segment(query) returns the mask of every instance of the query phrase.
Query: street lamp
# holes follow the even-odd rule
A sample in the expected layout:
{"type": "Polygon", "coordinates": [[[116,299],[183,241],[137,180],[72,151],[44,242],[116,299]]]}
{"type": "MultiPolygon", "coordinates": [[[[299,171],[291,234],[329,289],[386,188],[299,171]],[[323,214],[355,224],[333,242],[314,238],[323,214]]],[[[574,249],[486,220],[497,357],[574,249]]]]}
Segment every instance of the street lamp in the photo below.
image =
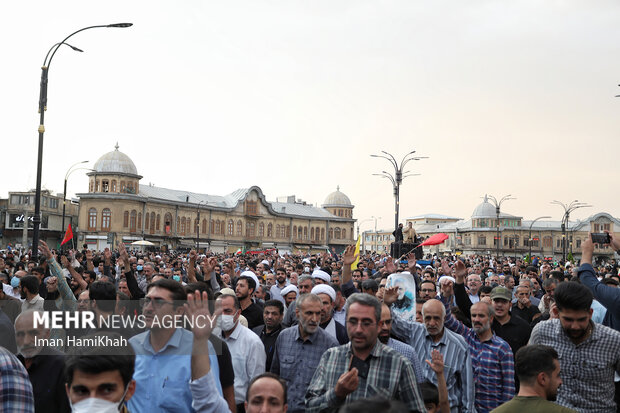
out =
{"type": "Polygon", "coordinates": [[[541,219],[548,219],[552,217],[548,216],[542,216],[537,218],[532,221],[529,227],[529,256],[530,262],[531,264],[532,256],[532,227],[535,222],[541,219]]]}
{"type": "Polygon", "coordinates": [[[568,225],[570,213],[577,209],[582,208],[591,207],[591,205],[587,205],[586,203],[575,200],[569,203],[570,204],[565,204],[559,201],[555,200],[550,203],[561,206],[564,210],[563,218],[561,222],[562,238],[562,260],[565,261],[566,259],[566,226],[568,225]]]}
{"type": "Polygon", "coordinates": [[[197,217],[196,234],[197,232],[196,241],[196,251],[198,254],[199,250],[200,232],[200,205],[205,202],[207,201],[203,200],[202,200],[198,203],[197,208],[197,217]]]}
{"type": "Polygon", "coordinates": [[[76,51],[82,52],[83,51],[66,43],[69,38],[78,33],[93,28],[126,28],[132,26],[132,23],[119,23],[115,24],[90,26],[83,28],[67,36],[63,41],[56,43],[50,48],[45,57],[42,67],[40,86],[39,107],[40,121],[38,129],[39,138],[38,143],[37,173],[35,199],[35,208],[33,220],[33,231],[32,258],[36,259],[38,255],[39,232],[41,220],[40,206],[41,202],[41,181],[42,169],[43,141],[45,129],[44,122],[44,114],[47,108],[47,97],[48,75],[52,59],[59,48],[64,44],[76,51]]]}
{"type": "Polygon", "coordinates": [[[500,212],[501,206],[504,201],[516,199],[511,197],[511,195],[507,195],[502,198],[498,201],[494,196],[489,195],[487,199],[490,199],[494,205],[496,209],[496,228],[497,236],[496,234],[497,244],[496,253],[496,257],[499,263],[499,258],[500,240],[501,242],[500,233],[500,212]]]}
{"type": "Polygon", "coordinates": [[[67,184],[68,178],[74,171],[86,169],[92,171],[92,169],[88,168],[80,168],[72,169],[76,166],[82,164],[90,162],[86,160],[86,161],[77,162],[70,167],[65,174],[63,192],[63,198],[62,219],[61,230],[64,235],[65,229],[65,224],[66,204],[66,200],[67,184]]]}
{"type": "Polygon", "coordinates": [[[411,156],[417,151],[413,150],[404,156],[399,165],[394,156],[386,151],[380,151],[385,155],[380,155],[370,154],[371,157],[383,158],[389,161],[394,168],[394,175],[383,170],[380,174],[374,174],[372,175],[383,177],[389,179],[393,186],[393,191],[395,199],[395,229],[398,228],[399,218],[399,188],[404,178],[411,176],[416,176],[420,174],[411,174],[407,171],[403,172],[404,167],[409,161],[414,160],[428,159],[428,157],[411,156]]]}

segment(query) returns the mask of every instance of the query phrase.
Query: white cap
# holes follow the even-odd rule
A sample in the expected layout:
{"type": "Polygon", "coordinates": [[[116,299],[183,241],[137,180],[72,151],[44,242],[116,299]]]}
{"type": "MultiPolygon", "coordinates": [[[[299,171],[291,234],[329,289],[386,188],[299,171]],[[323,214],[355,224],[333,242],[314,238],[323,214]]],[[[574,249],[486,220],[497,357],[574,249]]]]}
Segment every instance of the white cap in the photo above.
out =
{"type": "Polygon", "coordinates": [[[258,278],[254,272],[247,270],[245,271],[243,271],[240,275],[240,277],[248,277],[252,278],[255,282],[255,290],[260,284],[258,278]]]}
{"type": "Polygon", "coordinates": [[[333,303],[336,299],[336,293],[334,289],[330,286],[326,284],[321,284],[314,286],[311,291],[312,294],[327,294],[331,299],[333,303]]]}
{"type": "Polygon", "coordinates": [[[331,282],[331,278],[329,274],[317,268],[314,271],[312,274],[312,278],[317,278],[321,279],[325,282],[327,283],[331,282]]]}
{"type": "Polygon", "coordinates": [[[299,292],[298,289],[295,285],[291,284],[282,289],[281,293],[282,297],[283,297],[292,292],[295,292],[298,296],[299,292]]]}

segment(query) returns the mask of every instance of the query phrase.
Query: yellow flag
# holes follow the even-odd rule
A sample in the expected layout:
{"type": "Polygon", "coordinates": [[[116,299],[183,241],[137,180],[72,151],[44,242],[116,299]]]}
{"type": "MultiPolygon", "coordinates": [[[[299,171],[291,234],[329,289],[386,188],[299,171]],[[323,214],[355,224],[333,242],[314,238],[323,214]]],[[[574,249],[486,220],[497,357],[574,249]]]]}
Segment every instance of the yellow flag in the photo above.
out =
{"type": "Polygon", "coordinates": [[[352,271],[356,269],[357,269],[357,267],[359,262],[360,246],[360,242],[361,238],[359,235],[358,238],[355,249],[355,253],[354,254],[358,256],[352,265],[351,268],[352,271]]]}

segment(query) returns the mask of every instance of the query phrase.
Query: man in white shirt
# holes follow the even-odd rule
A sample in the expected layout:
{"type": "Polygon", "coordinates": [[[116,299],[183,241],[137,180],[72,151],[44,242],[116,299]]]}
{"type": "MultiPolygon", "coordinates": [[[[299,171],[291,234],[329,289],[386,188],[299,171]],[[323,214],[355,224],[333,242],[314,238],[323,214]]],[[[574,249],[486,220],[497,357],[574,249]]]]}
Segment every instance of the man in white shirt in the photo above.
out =
{"type": "Polygon", "coordinates": [[[222,332],[222,338],[227,344],[231,354],[234,373],[234,385],[235,401],[238,413],[243,413],[247,389],[250,382],[254,377],[265,372],[266,358],[263,344],[259,337],[253,332],[239,323],[239,318],[241,314],[241,308],[238,300],[236,296],[228,295],[221,295],[217,300],[218,304],[221,305],[222,315],[219,321],[222,332]]]}

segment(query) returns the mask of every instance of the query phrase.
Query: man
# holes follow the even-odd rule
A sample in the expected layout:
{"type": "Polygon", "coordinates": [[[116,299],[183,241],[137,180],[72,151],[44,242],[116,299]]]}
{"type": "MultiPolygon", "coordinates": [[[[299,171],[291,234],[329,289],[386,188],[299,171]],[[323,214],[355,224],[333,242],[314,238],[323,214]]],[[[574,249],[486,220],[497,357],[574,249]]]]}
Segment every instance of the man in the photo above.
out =
{"type": "MultiPolygon", "coordinates": [[[[299,291],[297,295],[298,297],[305,294],[310,293],[315,284],[315,280],[312,276],[308,275],[304,275],[299,278],[298,287],[299,291]]],[[[297,323],[295,307],[296,305],[296,301],[293,301],[287,309],[287,312],[282,323],[284,327],[289,327],[297,323]]]]}
{"type": "Polygon", "coordinates": [[[412,226],[412,222],[408,222],[407,228],[403,231],[404,242],[409,244],[413,244],[415,241],[417,237],[417,233],[413,227],[412,226]]]}
{"type": "Polygon", "coordinates": [[[515,357],[515,370],[520,382],[520,391],[512,400],[493,410],[492,413],[519,413],[523,412],[534,413],[576,413],[576,411],[553,403],[556,399],[558,390],[562,383],[560,375],[560,365],[558,359],[558,353],[551,347],[540,345],[531,345],[520,348],[515,357]]]}
{"type": "MultiPolygon", "coordinates": [[[[187,296],[181,284],[173,280],[161,279],[148,285],[143,310],[143,315],[147,330],[129,339],[129,343],[136,354],[134,378],[136,382],[136,390],[128,405],[131,412],[154,412],[159,411],[192,412],[192,403],[196,401],[188,385],[191,377],[191,358],[194,340],[193,333],[183,328],[175,328],[175,324],[163,321],[179,318],[184,314],[184,304],[187,296]],[[174,393],[174,397],[169,396],[170,392],[174,393]]],[[[208,343],[210,366],[214,376],[219,378],[219,365],[213,344],[208,343]]],[[[216,381],[217,394],[222,395],[221,382],[216,381]]]]}
{"type": "Polygon", "coordinates": [[[402,231],[403,225],[404,224],[400,223],[397,228],[393,231],[392,235],[394,236],[395,242],[396,243],[403,242],[403,229],[402,231]]]}
{"type": "Polygon", "coordinates": [[[392,318],[390,310],[388,306],[382,303],[381,321],[380,319],[381,326],[378,338],[380,342],[397,351],[408,359],[412,365],[418,384],[424,381],[421,365],[415,350],[409,345],[403,342],[390,337],[392,325],[392,318]]]}
{"type": "Polygon", "coordinates": [[[266,356],[266,371],[269,371],[271,365],[275,348],[275,343],[282,329],[282,321],[284,313],[284,307],[280,301],[276,300],[270,300],[265,303],[263,314],[264,324],[254,328],[253,330],[259,337],[264,345],[266,356]]]}
{"type": "Polygon", "coordinates": [[[310,413],[336,408],[350,402],[364,398],[380,389],[383,397],[398,399],[404,402],[409,410],[424,411],[424,405],[416,383],[415,373],[409,361],[399,353],[378,341],[381,313],[381,304],[376,298],[366,294],[355,293],[348,297],[346,306],[347,322],[347,330],[351,343],[327,350],[323,355],[306,393],[306,411],[310,413]]]}
{"type": "Polygon", "coordinates": [[[314,279],[315,284],[329,284],[331,280],[331,276],[326,272],[321,269],[317,268],[313,271],[312,276],[313,280],[314,279]]]}
{"type": "MultiPolygon", "coordinates": [[[[444,325],[454,332],[461,335],[468,344],[474,373],[475,393],[475,410],[480,413],[486,413],[511,399],[515,393],[513,353],[508,343],[494,334],[491,328],[495,315],[494,306],[482,301],[471,306],[470,313],[473,328],[468,328],[451,314],[449,302],[443,301],[444,307],[446,312],[444,325]]],[[[466,272],[465,264],[457,260],[455,275],[462,285],[466,272]]]]}
{"type": "Polygon", "coordinates": [[[344,307],[346,303],[346,300],[342,292],[341,285],[331,284],[331,288],[332,287],[336,293],[336,299],[334,303],[333,319],[337,322],[344,326],[346,322],[346,313],[344,307]]]}
{"type": "Polygon", "coordinates": [[[333,318],[333,314],[336,297],[335,291],[331,286],[324,284],[319,284],[312,289],[311,293],[316,295],[321,299],[322,305],[321,312],[320,327],[326,331],[330,335],[337,340],[339,344],[345,344],[349,342],[346,329],[343,325],[337,322],[333,318]]]}
{"type": "Polygon", "coordinates": [[[369,280],[364,280],[362,283],[362,292],[376,297],[377,292],[379,287],[377,283],[374,279],[367,279],[369,280]]]}
{"type": "Polygon", "coordinates": [[[8,317],[13,324],[16,318],[21,312],[22,303],[18,299],[11,296],[5,293],[3,289],[0,289],[0,308],[8,317]]]}
{"type": "MultiPolygon", "coordinates": [[[[494,274],[493,272],[489,272],[487,277],[485,280],[485,284],[494,288],[499,285],[499,279],[498,275],[494,274]]],[[[506,284],[508,280],[505,280],[505,284],[506,284]]]]}
{"type": "Polygon", "coordinates": [[[288,309],[292,302],[293,303],[296,299],[299,291],[298,289],[295,285],[291,284],[290,284],[281,291],[284,302],[285,308],[288,309]]]}
{"type": "Polygon", "coordinates": [[[1,387],[0,410],[4,412],[19,413],[30,413],[34,412],[34,401],[32,387],[25,369],[18,359],[8,350],[0,345],[0,379],[1,387]]]}
{"type": "Polygon", "coordinates": [[[520,284],[516,289],[515,295],[517,300],[512,306],[511,312],[513,316],[519,317],[524,320],[529,324],[536,319],[541,316],[539,309],[532,303],[531,299],[530,289],[528,285],[524,284],[520,284]]]}
{"type": "Polygon", "coordinates": [[[620,373],[620,332],[599,324],[592,323],[592,306],[593,296],[586,286],[573,282],[561,282],[554,292],[556,306],[552,312],[558,318],[540,322],[533,329],[530,344],[541,344],[551,346],[558,352],[561,370],[560,374],[563,383],[558,393],[558,404],[585,412],[613,412],[617,409],[614,400],[614,373],[620,373]]]}
{"type": "Polygon", "coordinates": [[[15,321],[15,334],[18,353],[18,357],[25,367],[32,385],[36,412],[70,412],[69,405],[65,391],[63,372],[64,366],[64,354],[40,342],[50,338],[50,330],[43,327],[34,325],[34,315],[37,310],[27,310],[19,315],[15,321]]]}
{"type": "Polygon", "coordinates": [[[275,299],[281,301],[284,305],[285,303],[282,293],[282,290],[287,287],[288,284],[286,274],[286,269],[279,266],[276,271],[275,279],[276,283],[270,287],[270,291],[271,299],[275,299]]]}
{"type": "Polygon", "coordinates": [[[277,374],[286,381],[288,388],[287,404],[291,412],[305,412],[304,398],[307,389],[324,352],[328,349],[338,345],[336,339],[325,332],[319,325],[323,304],[320,298],[314,294],[305,294],[298,298],[296,308],[298,324],[282,331],[276,342],[276,348],[270,372],[277,374]]]}
{"type": "MultiPolygon", "coordinates": [[[[543,286],[545,293],[540,301],[538,308],[541,313],[547,313],[550,311],[551,305],[554,301],[554,292],[558,284],[557,279],[553,278],[548,278],[543,281],[543,286]]],[[[582,263],[586,263],[582,259],[582,263]]],[[[583,242],[582,245],[583,248],[583,242]]]]}
{"type": "Polygon", "coordinates": [[[431,280],[423,280],[420,284],[419,297],[421,300],[426,301],[430,299],[436,298],[437,294],[437,291],[435,282],[431,280]]]}
{"type": "Polygon", "coordinates": [[[28,275],[20,278],[20,291],[21,297],[24,301],[22,303],[22,312],[29,310],[37,310],[44,311],[44,300],[39,294],[39,280],[36,276],[28,275]]]}
{"type": "Polygon", "coordinates": [[[237,282],[235,290],[236,297],[238,298],[242,310],[241,314],[248,320],[248,328],[252,329],[263,324],[262,314],[263,312],[260,306],[252,301],[251,297],[255,290],[257,285],[255,279],[250,276],[244,276],[242,275],[237,282]]]}
{"type": "Polygon", "coordinates": [[[480,299],[478,294],[479,290],[482,285],[480,275],[476,274],[471,274],[467,276],[468,296],[472,304],[477,303],[480,299]]]}
{"type": "Polygon", "coordinates": [[[248,413],[286,413],[288,408],[287,399],[287,386],[285,381],[276,375],[269,373],[264,373],[253,378],[248,387],[245,404],[245,411],[248,413]]]}
{"type": "Polygon", "coordinates": [[[237,413],[243,413],[245,397],[250,380],[257,375],[265,372],[266,356],[263,344],[256,334],[238,322],[241,315],[241,306],[239,301],[236,296],[228,295],[222,295],[215,301],[220,305],[222,310],[221,323],[222,337],[228,346],[233,360],[235,401],[237,405],[237,413]]]}
{"type": "MultiPolygon", "coordinates": [[[[392,329],[396,335],[403,338],[410,346],[418,351],[419,357],[425,360],[432,360],[432,350],[437,350],[442,354],[446,366],[452,366],[445,369],[445,378],[448,389],[448,397],[452,412],[474,412],[474,385],[472,369],[472,361],[468,345],[464,338],[449,330],[444,328],[446,314],[444,306],[439,300],[433,299],[424,303],[422,307],[423,324],[416,322],[408,322],[397,317],[392,319],[392,329]]],[[[423,371],[423,378],[438,386],[437,378],[431,367],[425,362],[422,367],[423,371]]],[[[388,293],[385,297],[387,305],[395,296],[388,293]]]]}
{"type": "Polygon", "coordinates": [[[276,284],[275,274],[268,272],[265,275],[265,285],[267,289],[269,289],[276,284]]]}

